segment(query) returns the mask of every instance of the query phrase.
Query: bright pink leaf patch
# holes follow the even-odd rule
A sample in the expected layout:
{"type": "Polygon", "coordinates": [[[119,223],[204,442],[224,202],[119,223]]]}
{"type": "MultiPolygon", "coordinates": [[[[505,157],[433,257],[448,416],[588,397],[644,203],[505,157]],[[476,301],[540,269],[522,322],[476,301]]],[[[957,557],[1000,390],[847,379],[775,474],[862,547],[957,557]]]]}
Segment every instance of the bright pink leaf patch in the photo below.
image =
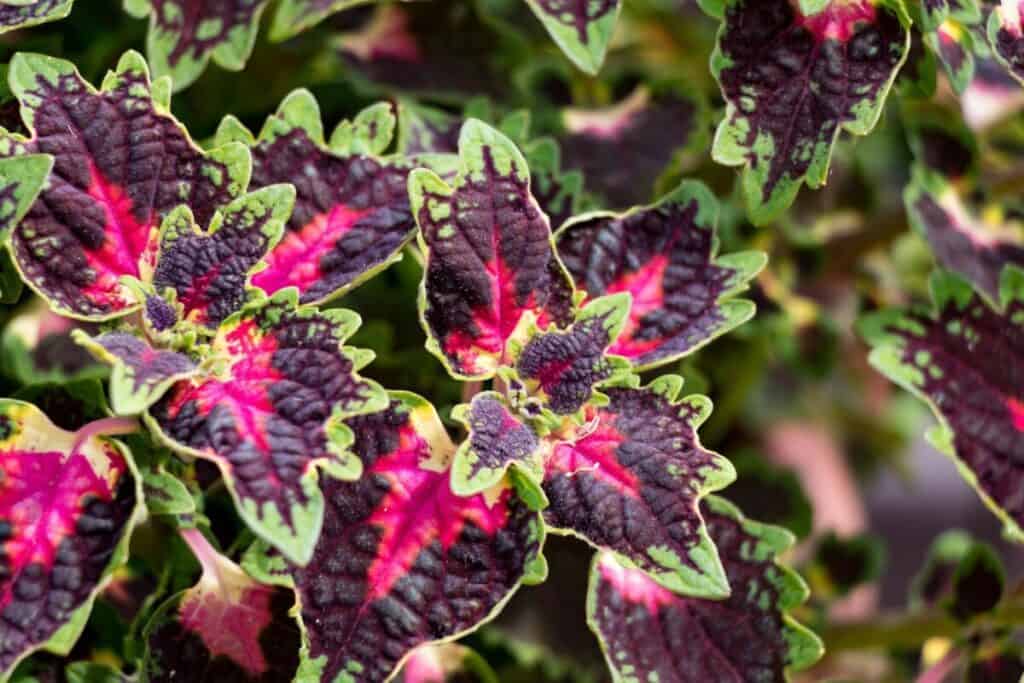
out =
{"type": "Polygon", "coordinates": [[[15,154],[44,153],[54,156],[54,167],[47,186],[12,233],[12,253],[27,281],[62,311],[81,316],[110,317],[124,312],[135,303],[118,280],[121,276],[138,276],[162,217],[179,204],[186,203],[204,225],[216,209],[241,189],[237,180],[244,174],[245,159],[222,152],[207,155],[194,145],[179,124],[152,100],[145,64],[134,52],[123,57],[115,78],[99,93],[80,77],[71,64],[42,56],[17,55],[11,64],[12,86],[25,108],[34,137],[25,141],[14,139],[10,147],[15,154]]]}
{"type": "Polygon", "coordinates": [[[135,484],[124,453],[108,441],[92,437],[79,443],[75,435],[58,429],[34,406],[9,399],[0,403],[0,673],[5,672],[24,655],[44,645],[95,592],[129,524],[136,502],[135,484]]]}
{"type": "Polygon", "coordinates": [[[775,555],[790,545],[793,539],[783,529],[747,522],[732,505],[713,498],[702,506],[709,531],[718,549],[732,591],[726,600],[712,600],[680,596],[662,587],[641,570],[624,567],[611,554],[603,554],[596,560],[591,575],[588,621],[603,644],[609,666],[619,676],[631,676],[640,681],[656,680],[662,683],[690,683],[694,681],[714,681],[722,683],[746,683],[750,681],[787,682],[787,669],[806,667],[821,656],[821,644],[811,633],[788,617],[785,612],[804,600],[808,591],[797,575],[774,563],[775,555]]]}
{"type": "Polygon", "coordinates": [[[417,646],[465,631],[490,618],[493,612],[518,585],[539,553],[540,521],[510,489],[490,498],[479,495],[463,498],[450,492],[448,463],[454,449],[433,409],[421,399],[405,395],[384,411],[347,420],[355,436],[354,449],[362,461],[365,474],[360,480],[349,483],[325,478],[321,486],[328,505],[323,531],[310,564],[290,570],[301,599],[302,617],[310,639],[309,659],[315,662],[322,680],[336,680],[345,673],[361,683],[384,681],[407,653],[417,646]]]}

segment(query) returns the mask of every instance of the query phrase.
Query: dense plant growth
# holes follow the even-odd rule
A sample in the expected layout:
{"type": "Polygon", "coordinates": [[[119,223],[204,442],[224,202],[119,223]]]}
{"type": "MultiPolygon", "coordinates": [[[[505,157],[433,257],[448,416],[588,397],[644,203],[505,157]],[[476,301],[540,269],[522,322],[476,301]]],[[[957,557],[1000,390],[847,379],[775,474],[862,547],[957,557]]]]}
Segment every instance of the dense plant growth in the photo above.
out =
{"type": "MultiPolygon", "coordinates": [[[[929,404],[938,422],[928,433],[1018,543],[1024,538],[1024,258],[1019,191],[1024,32],[1018,3],[965,0],[450,0],[372,5],[350,0],[124,0],[124,10],[89,0],[0,0],[7,89],[0,88],[0,296],[2,307],[0,428],[0,681],[323,681],[332,683],[603,680],[672,683],[851,679],[1017,681],[1024,669],[1014,632],[1024,609],[991,546],[957,530],[940,535],[914,584],[908,612],[843,624],[836,616],[843,599],[880,573],[878,540],[816,522],[814,539],[789,550],[811,531],[811,507],[796,477],[760,454],[797,414],[806,424],[782,451],[799,451],[816,419],[855,444],[832,464],[840,478],[887,468],[921,423],[916,407],[870,373],[867,363],[929,404]],[[576,577],[578,620],[591,628],[608,668],[527,646],[517,629],[490,625],[522,589],[547,580],[549,536],[571,536],[593,556],[588,579],[576,577]],[[875,674],[843,657],[876,652],[875,674]]],[[[845,493],[807,475],[834,442],[795,456],[818,515],[845,493]]],[[[562,607],[534,603],[534,618],[562,607]]]]}

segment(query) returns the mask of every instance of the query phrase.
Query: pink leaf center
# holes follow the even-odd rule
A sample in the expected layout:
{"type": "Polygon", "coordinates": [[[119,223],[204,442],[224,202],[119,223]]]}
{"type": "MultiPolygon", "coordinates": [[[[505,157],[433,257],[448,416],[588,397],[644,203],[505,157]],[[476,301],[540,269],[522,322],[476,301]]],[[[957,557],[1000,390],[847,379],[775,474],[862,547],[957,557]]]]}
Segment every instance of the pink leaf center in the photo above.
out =
{"type": "Polygon", "coordinates": [[[609,424],[615,415],[602,413],[593,431],[574,442],[562,442],[557,445],[547,464],[547,472],[552,473],[561,473],[570,476],[586,473],[611,486],[624,495],[632,497],[637,497],[639,482],[636,475],[622,465],[616,455],[617,448],[625,441],[625,437],[609,424]]]}

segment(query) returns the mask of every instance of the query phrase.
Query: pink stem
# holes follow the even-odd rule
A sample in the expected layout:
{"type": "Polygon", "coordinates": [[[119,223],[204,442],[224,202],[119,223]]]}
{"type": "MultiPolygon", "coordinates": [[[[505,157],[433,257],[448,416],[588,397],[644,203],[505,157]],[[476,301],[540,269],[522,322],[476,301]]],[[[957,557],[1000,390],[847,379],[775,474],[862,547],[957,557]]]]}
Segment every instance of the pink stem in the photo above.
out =
{"type": "Polygon", "coordinates": [[[108,436],[130,434],[139,430],[139,424],[136,418],[130,417],[111,417],[92,421],[75,432],[72,453],[77,453],[88,439],[98,436],[108,436]]]}
{"type": "Polygon", "coordinates": [[[220,554],[197,528],[184,528],[179,531],[182,538],[186,542],[200,564],[205,575],[219,578],[220,574],[217,560],[220,554]]]}
{"type": "Polygon", "coordinates": [[[482,389],[482,382],[478,381],[471,381],[469,382],[463,383],[462,388],[461,399],[463,403],[467,403],[471,401],[474,396],[482,389]]]}
{"type": "Polygon", "coordinates": [[[927,670],[921,673],[917,679],[916,683],[942,683],[953,670],[959,661],[961,655],[955,648],[951,648],[949,652],[927,670]]]}

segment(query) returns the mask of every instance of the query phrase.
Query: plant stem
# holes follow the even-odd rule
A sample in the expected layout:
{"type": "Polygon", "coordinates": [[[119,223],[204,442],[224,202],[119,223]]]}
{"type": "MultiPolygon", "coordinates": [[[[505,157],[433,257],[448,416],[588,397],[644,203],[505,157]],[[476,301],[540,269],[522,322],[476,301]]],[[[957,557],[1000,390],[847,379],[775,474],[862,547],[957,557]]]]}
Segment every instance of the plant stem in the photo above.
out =
{"type": "Polygon", "coordinates": [[[942,683],[957,665],[960,658],[960,653],[957,648],[950,648],[950,650],[936,663],[920,674],[915,683],[942,683]]]}
{"type": "Polygon", "coordinates": [[[139,430],[138,420],[132,417],[111,417],[92,421],[75,432],[72,453],[78,452],[87,440],[96,436],[108,436],[130,434],[139,430]]]}
{"type": "Polygon", "coordinates": [[[462,384],[461,399],[463,403],[469,403],[476,394],[478,394],[482,387],[482,382],[478,381],[470,381],[462,384]]]}

